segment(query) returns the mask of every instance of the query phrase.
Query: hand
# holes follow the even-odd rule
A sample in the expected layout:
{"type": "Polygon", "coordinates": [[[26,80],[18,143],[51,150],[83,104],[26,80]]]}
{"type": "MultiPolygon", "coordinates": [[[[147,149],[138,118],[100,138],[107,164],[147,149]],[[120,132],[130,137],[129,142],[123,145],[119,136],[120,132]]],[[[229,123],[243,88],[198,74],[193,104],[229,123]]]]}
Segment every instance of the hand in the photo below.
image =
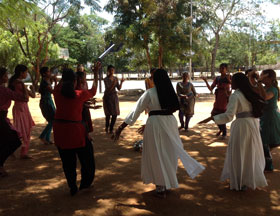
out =
{"type": "Polygon", "coordinates": [[[121,82],[122,83],[126,80],[122,77],[121,82]]]}
{"type": "Polygon", "coordinates": [[[187,99],[190,98],[186,95],[184,96],[186,100],[187,99]]]}
{"type": "Polygon", "coordinates": [[[92,70],[97,72],[98,71],[100,70],[101,66],[101,62],[97,61],[97,63],[96,61],[92,69],[92,70]]]}
{"type": "Polygon", "coordinates": [[[138,133],[142,135],[143,134],[145,129],[145,125],[142,125],[137,131],[138,133]]]}
{"type": "Polygon", "coordinates": [[[117,141],[117,139],[118,141],[120,136],[122,131],[119,127],[112,136],[111,139],[113,139],[115,143],[117,141]]]}

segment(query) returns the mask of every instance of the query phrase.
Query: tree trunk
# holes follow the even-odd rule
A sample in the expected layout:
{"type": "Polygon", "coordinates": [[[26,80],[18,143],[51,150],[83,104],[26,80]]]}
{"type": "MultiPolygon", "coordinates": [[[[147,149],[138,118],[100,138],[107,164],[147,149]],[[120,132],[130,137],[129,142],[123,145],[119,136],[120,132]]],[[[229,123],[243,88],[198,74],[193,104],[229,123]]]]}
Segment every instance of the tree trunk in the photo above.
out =
{"type": "Polygon", "coordinates": [[[149,67],[150,70],[152,67],[151,57],[150,54],[148,45],[148,41],[147,36],[144,36],[144,40],[145,46],[144,44],[145,48],[146,54],[149,67]]]}
{"type": "Polygon", "coordinates": [[[215,33],[215,45],[211,53],[211,58],[212,56],[211,63],[211,77],[214,78],[215,76],[215,66],[217,51],[219,46],[219,42],[220,36],[219,38],[219,33],[215,33]]]}
{"type": "Polygon", "coordinates": [[[161,68],[162,68],[163,64],[162,65],[163,55],[163,49],[160,38],[159,40],[159,45],[158,43],[159,48],[158,59],[158,67],[161,68]]]}

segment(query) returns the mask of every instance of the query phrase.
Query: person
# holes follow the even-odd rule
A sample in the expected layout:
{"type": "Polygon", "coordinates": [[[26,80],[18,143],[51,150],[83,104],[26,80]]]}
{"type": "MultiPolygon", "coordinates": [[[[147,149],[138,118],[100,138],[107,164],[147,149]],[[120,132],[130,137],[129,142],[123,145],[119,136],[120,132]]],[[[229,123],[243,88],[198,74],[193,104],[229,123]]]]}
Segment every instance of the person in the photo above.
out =
{"type": "Polygon", "coordinates": [[[177,96],[178,94],[180,105],[179,114],[179,118],[181,126],[180,125],[179,130],[183,129],[184,127],[185,131],[188,131],[189,125],[190,120],[194,114],[195,99],[196,95],[197,95],[194,87],[192,83],[189,82],[189,73],[183,73],[182,78],[182,82],[178,82],[176,86],[177,96]],[[185,123],[184,120],[184,116],[185,118],[185,123]]]}
{"type": "MultiPolygon", "coordinates": [[[[93,132],[93,128],[92,123],[90,111],[88,105],[87,107],[88,103],[89,102],[85,102],[82,113],[82,118],[86,125],[87,132],[89,133],[93,132]]],[[[85,88],[87,82],[86,81],[86,74],[83,72],[78,72],[76,73],[77,79],[77,83],[76,90],[87,90],[87,87],[85,88]]],[[[91,139],[90,136],[89,139],[91,139]]]]}
{"type": "Polygon", "coordinates": [[[21,141],[17,131],[12,125],[7,117],[8,110],[11,104],[11,100],[19,101],[23,102],[27,102],[28,100],[26,89],[22,85],[23,92],[15,92],[10,89],[5,87],[5,85],[8,81],[8,74],[6,68],[1,67],[0,70],[0,177],[7,176],[7,172],[4,168],[4,164],[7,158],[14,153],[17,148],[21,146],[21,141]]]}
{"type": "Polygon", "coordinates": [[[145,79],[145,84],[146,90],[147,90],[154,87],[154,83],[153,78],[154,73],[156,70],[157,69],[153,68],[150,70],[150,74],[151,76],[150,77],[145,79]]]}
{"type": "MultiPolygon", "coordinates": [[[[83,73],[84,75],[80,83],[78,84],[80,84],[79,88],[84,90],[88,90],[88,85],[86,79],[86,72],[84,67],[83,64],[78,64],[77,69],[77,75],[79,72],[79,74],[83,73]]],[[[78,83],[79,79],[79,77],[77,80],[78,83]]]]}
{"type": "Polygon", "coordinates": [[[145,109],[149,109],[149,116],[144,129],[144,138],[141,167],[141,176],[144,184],[152,183],[156,185],[156,196],[163,198],[166,196],[166,190],[178,187],[178,181],[176,176],[176,172],[178,163],[178,158],[180,158],[186,170],[192,179],[204,170],[204,167],[191,157],[188,154],[183,147],[178,130],[176,118],[172,114],[179,109],[179,102],[177,96],[166,71],[162,69],[157,69],[154,74],[154,79],[155,87],[148,90],[143,94],[137,102],[135,107],[126,118],[124,122],[119,126],[114,135],[114,139],[118,140],[123,129],[128,125],[133,125],[139,116],[145,109]]]}
{"type": "Polygon", "coordinates": [[[103,103],[104,111],[106,119],[105,128],[105,132],[108,133],[110,129],[110,134],[112,134],[117,117],[117,115],[120,115],[119,104],[118,96],[117,93],[116,89],[121,90],[124,79],[122,78],[120,83],[119,84],[118,78],[114,76],[115,71],[115,67],[111,65],[109,65],[107,69],[107,76],[104,80],[105,88],[105,90],[103,98],[103,103]]]}
{"type": "MultiPolygon", "coordinates": [[[[213,109],[211,113],[212,116],[214,116],[225,112],[227,107],[228,99],[231,93],[230,89],[231,83],[231,79],[230,75],[227,75],[228,67],[228,65],[224,63],[223,62],[220,66],[220,70],[221,76],[216,77],[213,82],[211,86],[208,83],[206,78],[202,76],[202,78],[205,82],[209,90],[212,92],[214,88],[216,88],[215,93],[215,100],[213,109]]],[[[227,134],[227,131],[226,124],[220,124],[222,125],[218,125],[219,128],[219,132],[215,135],[219,136],[222,132],[222,137],[225,138],[227,134]]]]}
{"type": "MultiPolygon", "coordinates": [[[[22,159],[33,159],[28,154],[30,142],[31,130],[32,128],[35,124],[30,113],[28,105],[28,102],[15,101],[13,108],[13,124],[16,129],[20,134],[23,143],[21,148],[20,157],[22,159]]],[[[15,70],[15,74],[10,78],[9,83],[9,88],[16,92],[21,93],[25,92],[24,87],[25,89],[25,87],[22,80],[26,79],[28,71],[28,68],[24,65],[20,64],[16,66],[15,70]]],[[[35,94],[34,87],[30,85],[30,90],[27,89],[28,95],[34,98],[35,98],[35,94]]]]}
{"type": "Polygon", "coordinates": [[[266,70],[262,71],[259,82],[262,82],[265,86],[265,99],[267,103],[265,107],[264,112],[260,120],[261,134],[264,151],[266,162],[265,171],[273,171],[273,167],[272,158],[270,151],[274,148],[280,146],[280,114],[278,110],[277,102],[279,101],[279,91],[278,84],[275,71],[271,69],[266,70]]]}
{"type": "Polygon", "coordinates": [[[251,68],[245,71],[245,75],[248,77],[249,81],[250,84],[254,92],[255,92],[260,95],[264,100],[265,98],[265,89],[263,87],[261,82],[258,82],[259,78],[259,75],[256,69],[257,68],[251,68]]]}
{"type": "MultiPolygon", "coordinates": [[[[79,188],[81,190],[90,187],[94,179],[95,171],[94,150],[91,142],[88,138],[84,122],[82,122],[82,111],[84,103],[95,95],[97,86],[93,85],[91,89],[87,90],[75,90],[77,82],[76,75],[72,69],[63,69],[62,78],[59,84],[54,89],[53,93],[56,106],[55,120],[53,126],[55,144],[57,147],[62,163],[64,172],[70,191],[70,195],[75,195],[78,191],[76,183],[76,157],[78,157],[81,165],[81,182],[79,188]]],[[[100,63],[98,61],[95,66],[94,79],[98,79],[98,71],[100,67],[100,63]]]]}
{"type": "Polygon", "coordinates": [[[39,89],[39,93],[41,94],[40,105],[40,107],[42,114],[48,123],[45,128],[40,135],[39,138],[44,144],[53,144],[50,139],[52,128],[55,112],[55,108],[51,94],[53,93],[52,84],[53,79],[55,83],[55,87],[57,84],[57,79],[54,75],[52,78],[51,73],[48,67],[43,67],[40,69],[40,73],[42,77],[39,89]]]}
{"type": "Polygon", "coordinates": [[[221,177],[222,181],[229,179],[230,181],[230,189],[240,191],[244,191],[249,187],[253,189],[260,187],[268,186],[264,174],[265,161],[259,127],[259,118],[262,114],[264,104],[261,100],[261,97],[251,89],[248,78],[242,73],[235,73],[232,78],[232,88],[236,90],[234,92],[230,97],[226,112],[218,115],[212,116],[200,122],[199,124],[206,123],[211,120],[213,120],[218,124],[224,124],[233,120],[235,114],[236,118],[231,125],[230,136],[225,159],[224,166],[221,177]]]}

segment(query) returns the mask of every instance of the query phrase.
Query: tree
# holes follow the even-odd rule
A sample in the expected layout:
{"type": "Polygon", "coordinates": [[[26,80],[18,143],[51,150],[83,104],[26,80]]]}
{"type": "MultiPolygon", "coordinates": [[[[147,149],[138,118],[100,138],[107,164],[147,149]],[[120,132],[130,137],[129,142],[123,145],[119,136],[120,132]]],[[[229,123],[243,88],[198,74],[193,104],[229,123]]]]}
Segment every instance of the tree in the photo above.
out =
{"type": "Polygon", "coordinates": [[[257,9],[259,6],[257,1],[251,0],[246,1],[238,0],[202,0],[199,4],[199,13],[203,16],[208,20],[207,25],[206,23],[205,28],[211,32],[215,38],[211,52],[211,74],[214,78],[215,74],[215,69],[217,52],[219,47],[220,38],[220,34],[223,29],[225,25],[229,25],[243,18],[246,13],[250,12],[250,16],[258,15],[258,13],[253,13],[258,10],[250,10],[250,8],[257,9]]]}
{"type": "MultiPolygon", "coordinates": [[[[140,50],[144,49],[146,54],[147,64],[151,69],[153,62],[153,55],[156,56],[158,67],[166,66],[167,60],[170,55],[170,52],[182,57],[186,58],[186,50],[189,50],[189,34],[190,28],[187,24],[190,14],[190,4],[185,0],[154,0],[150,1],[142,0],[120,1],[109,0],[106,10],[115,14],[115,25],[117,26],[115,30],[116,39],[124,41],[130,48],[134,48],[140,50]],[[151,53],[151,51],[156,49],[156,52],[151,53]]],[[[196,25],[200,26],[201,22],[200,16],[197,20],[196,25]]]]}
{"type": "MultiPolygon", "coordinates": [[[[105,47],[104,42],[102,26],[108,22],[94,14],[80,16],[79,14],[76,15],[72,15],[68,17],[68,26],[63,27],[54,39],[54,42],[58,43],[60,47],[68,48],[70,58],[74,59],[78,62],[84,64],[97,58],[101,51],[105,47]]],[[[58,24],[53,31],[57,33],[57,28],[62,28],[58,24]]]]}
{"type": "MultiPolygon", "coordinates": [[[[57,24],[64,21],[68,16],[74,13],[78,13],[81,8],[81,1],[75,0],[47,0],[35,1],[40,7],[36,6],[34,1],[27,2],[22,0],[13,2],[15,0],[9,1],[6,0],[2,2],[5,6],[3,10],[14,8],[19,9],[15,11],[11,17],[4,17],[3,24],[4,29],[8,31],[15,36],[19,47],[22,53],[32,66],[31,78],[34,85],[36,88],[39,81],[40,75],[39,73],[40,67],[44,66],[48,60],[49,56],[49,51],[50,45],[56,34],[61,30],[58,28],[56,33],[52,31],[57,24]],[[29,10],[25,11],[27,13],[21,13],[20,18],[22,20],[28,20],[29,22],[23,25],[22,22],[17,22],[15,18],[17,11],[21,11],[25,4],[29,5],[29,10]]],[[[88,0],[85,3],[92,6],[93,9],[98,9],[98,5],[96,1],[88,0]]]]}

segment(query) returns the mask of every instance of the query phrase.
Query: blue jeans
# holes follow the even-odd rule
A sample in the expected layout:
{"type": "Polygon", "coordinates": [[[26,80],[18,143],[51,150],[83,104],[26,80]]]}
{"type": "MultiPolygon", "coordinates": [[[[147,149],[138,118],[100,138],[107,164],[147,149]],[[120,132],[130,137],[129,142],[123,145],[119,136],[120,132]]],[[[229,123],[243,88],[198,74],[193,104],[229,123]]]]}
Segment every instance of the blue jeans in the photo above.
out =
{"type": "Polygon", "coordinates": [[[44,139],[48,142],[50,142],[51,130],[52,132],[53,122],[51,121],[49,121],[47,125],[43,131],[42,132],[40,136],[38,136],[42,139],[44,139]]]}

